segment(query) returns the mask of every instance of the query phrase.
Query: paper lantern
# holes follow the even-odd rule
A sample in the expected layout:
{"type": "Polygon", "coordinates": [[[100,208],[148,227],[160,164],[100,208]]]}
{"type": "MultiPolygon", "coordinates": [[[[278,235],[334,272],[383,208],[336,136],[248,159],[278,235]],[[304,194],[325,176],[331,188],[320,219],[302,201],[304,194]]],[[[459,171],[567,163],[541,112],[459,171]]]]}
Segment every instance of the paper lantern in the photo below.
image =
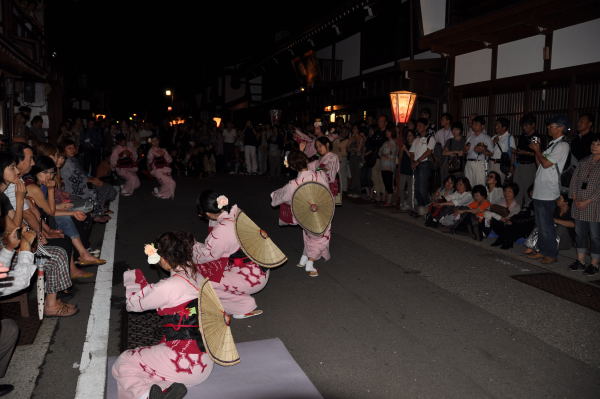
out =
{"type": "Polygon", "coordinates": [[[417,97],[416,93],[411,92],[407,91],[396,91],[390,93],[390,98],[392,109],[393,114],[396,124],[402,123],[403,124],[407,123],[409,119],[411,114],[417,97]]]}

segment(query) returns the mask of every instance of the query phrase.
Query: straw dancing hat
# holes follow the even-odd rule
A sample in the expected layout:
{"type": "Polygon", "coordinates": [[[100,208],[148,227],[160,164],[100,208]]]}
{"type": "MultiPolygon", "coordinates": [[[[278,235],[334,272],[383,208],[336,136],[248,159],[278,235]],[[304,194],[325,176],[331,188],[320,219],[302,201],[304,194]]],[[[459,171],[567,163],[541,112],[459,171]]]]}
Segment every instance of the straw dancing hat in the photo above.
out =
{"type": "Polygon", "coordinates": [[[269,237],[267,233],[258,226],[241,210],[236,217],[236,234],[242,250],[252,261],[261,266],[267,268],[272,268],[280,265],[287,261],[287,257],[273,242],[269,237]]]}
{"type": "Polygon", "coordinates": [[[312,181],[304,183],[297,188],[292,197],[292,212],[301,227],[314,234],[319,235],[323,234],[332,221],[335,207],[335,203],[332,195],[329,189],[321,183],[312,181]]]}
{"type": "Polygon", "coordinates": [[[231,316],[225,312],[211,284],[209,279],[205,279],[200,288],[199,301],[199,319],[200,331],[204,345],[208,353],[214,362],[222,366],[231,366],[240,362],[240,358],[231,332],[230,325],[231,316]]]}

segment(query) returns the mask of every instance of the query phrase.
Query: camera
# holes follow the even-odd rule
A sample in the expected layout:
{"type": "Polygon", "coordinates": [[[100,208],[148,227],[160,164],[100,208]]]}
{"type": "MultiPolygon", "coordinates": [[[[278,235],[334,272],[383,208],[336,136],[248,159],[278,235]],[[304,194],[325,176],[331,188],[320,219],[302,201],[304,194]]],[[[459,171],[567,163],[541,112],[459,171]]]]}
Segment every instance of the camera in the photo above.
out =
{"type": "Polygon", "coordinates": [[[531,138],[530,142],[532,143],[539,144],[540,142],[540,138],[536,136],[535,136],[531,138]]]}

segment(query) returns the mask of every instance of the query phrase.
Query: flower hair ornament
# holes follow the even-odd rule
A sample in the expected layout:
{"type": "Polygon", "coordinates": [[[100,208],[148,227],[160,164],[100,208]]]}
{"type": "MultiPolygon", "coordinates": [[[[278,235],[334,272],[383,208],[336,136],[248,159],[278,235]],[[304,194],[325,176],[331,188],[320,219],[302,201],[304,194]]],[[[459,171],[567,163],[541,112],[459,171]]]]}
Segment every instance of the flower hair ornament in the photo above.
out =
{"type": "Polygon", "coordinates": [[[227,197],[223,195],[219,195],[216,200],[218,209],[222,209],[229,204],[229,201],[227,197]]]}
{"type": "Polygon", "coordinates": [[[150,264],[158,264],[160,261],[160,256],[157,252],[157,250],[154,246],[154,244],[146,244],[144,248],[144,252],[148,257],[147,262],[150,264]]]}

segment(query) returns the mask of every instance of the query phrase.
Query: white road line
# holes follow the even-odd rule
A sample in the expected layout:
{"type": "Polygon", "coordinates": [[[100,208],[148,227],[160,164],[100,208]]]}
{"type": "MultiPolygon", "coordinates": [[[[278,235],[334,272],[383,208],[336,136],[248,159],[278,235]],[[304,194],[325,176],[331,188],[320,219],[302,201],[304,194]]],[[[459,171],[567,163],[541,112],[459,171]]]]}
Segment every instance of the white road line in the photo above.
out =
{"type": "Polygon", "coordinates": [[[106,382],[107,350],[109,333],[110,303],[112,291],[113,268],[118,215],[119,195],[111,204],[111,210],[114,212],[110,221],[106,224],[101,254],[107,262],[98,268],[93,298],[82,355],[79,368],[80,372],[77,385],[75,399],[103,399],[106,382]]]}

